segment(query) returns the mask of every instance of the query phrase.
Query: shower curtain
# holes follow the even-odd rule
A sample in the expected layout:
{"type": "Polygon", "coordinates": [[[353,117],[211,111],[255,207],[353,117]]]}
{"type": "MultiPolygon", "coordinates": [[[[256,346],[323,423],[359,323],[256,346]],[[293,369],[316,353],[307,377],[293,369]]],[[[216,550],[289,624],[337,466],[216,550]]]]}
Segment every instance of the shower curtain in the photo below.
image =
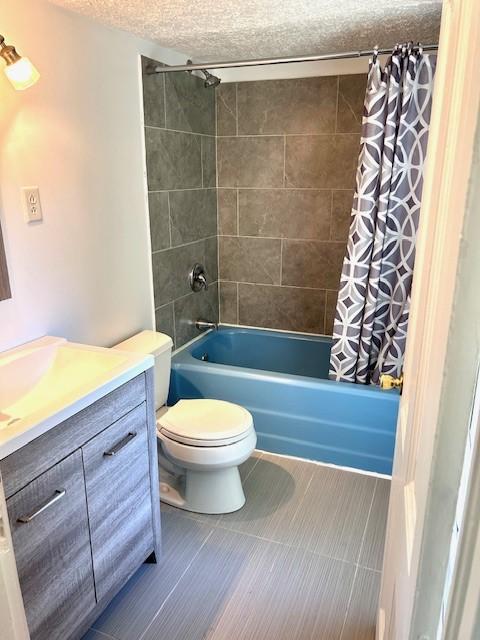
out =
{"type": "Polygon", "coordinates": [[[349,237],[341,278],[335,317],[330,365],[330,379],[368,384],[378,382],[381,374],[388,373],[397,376],[401,374],[407,333],[416,239],[423,182],[423,174],[429,128],[436,55],[422,55],[421,48],[404,47],[396,49],[383,70],[375,57],[370,63],[364,107],[361,144],[349,237]]]}

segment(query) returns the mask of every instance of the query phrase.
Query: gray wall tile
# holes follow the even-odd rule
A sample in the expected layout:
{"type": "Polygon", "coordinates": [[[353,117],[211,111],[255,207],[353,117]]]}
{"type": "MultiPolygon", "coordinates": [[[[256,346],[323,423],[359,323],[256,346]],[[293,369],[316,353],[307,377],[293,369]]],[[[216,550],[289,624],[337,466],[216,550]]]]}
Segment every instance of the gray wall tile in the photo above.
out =
{"type": "Polygon", "coordinates": [[[332,191],[332,208],[331,231],[331,239],[346,242],[348,238],[349,231],[351,220],[351,213],[354,194],[353,190],[332,191]]]}
{"type": "Polygon", "coordinates": [[[238,235],[237,198],[237,189],[218,189],[218,215],[219,235],[238,235]]]}
{"type": "Polygon", "coordinates": [[[170,207],[172,242],[173,246],[217,235],[216,189],[203,189],[199,190],[170,191],[170,207]]]}
{"type": "Polygon", "coordinates": [[[284,180],[284,139],[280,137],[226,137],[217,139],[217,158],[218,186],[223,187],[282,187],[284,180]]]}
{"type": "Polygon", "coordinates": [[[330,238],[331,192],[314,190],[293,190],[278,189],[274,190],[239,190],[239,235],[328,240],[330,238]]]}
{"type": "Polygon", "coordinates": [[[214,137],[206,136],[202,136],[201,139],[202,165],[202,175],[203,187],[210,188],[216,187],[216,142],[214,137]]]}
{"type": "MultiPolygon", "coordinates": [[[[184,73],[169,75],[165,85],[166,113],[164,107],[164,78],[161,74],[144,79],[146,119],[155,117],[155,128],[146,127],[145,131],[152,249],[152,258],[156,329],[176,338],[176,348],[198,333],[193,324],[200,314],[218,322],[218,262],[215,119],[215,91],[205,89],[200,78],[184,73]],[[208,292],[192,293],[188,284],[188,274],[195,262],[203,263],[206,269],[209,286],[208,292]],[[172,131],[157,127],[169,127],[172,131]]],[[[145,71],[147,61],[142,62],[145,71]]]]}
{"type": "Polygon", "coordinates": [[[166,128],[176,130],[215,135],[215,92],[204,87],[204,82],[200,77],[184,72],[165,74],[166,116],[166,128]]]}
{"type": "Polygon", "coordinates": [[[146,73],[149,67],[161,64],[149,58],[142,56],[142,73],[143,91],[144,113],[144,124],[150,126],[161,127],[165,127],[165,115],[164,88],[165,74],[150,74],[146,73]]]}
{"type": "Polygon", "coordinates": [[[219,281],[219,310],[220,322],[224,323],[237,324],[238,322],[238,307],[237,294],[238,284],[235,282],[229,282],[219,281]]]}
{"type": "Polygon", "coordinates": [[[340,133],[355,133],[361,131],[363,108],[367,82],[367,78],[365,74],[358,74],[354,75],[339,76],[339,91],[338,100],[337,123],[336,131],[340,133]]]}
{"type": "Polygon", "coordinates": [[[220,279],[232,281],[274,284],[280,284],[281,241],[275,239],[249,238],[222,236],[219,240],[220,279]]]}
{"type": "Polygon", "coordinates": [[[154,290],[155,306],[159,307],[191,292],[188,282],[188,273],[196,262],[203,263],[208,270],[207,265],[212,268],[212,276],[207,269],[208,281],[213,282],[217,279],[212,263],[215,254],[216,238],[213,238],[211,243],[207,240],[203,240],[193,243],[157,252],[152,255],[154,290]]]}
{"type": "Polygon", "coordinates": [[[293,187],[339,189],[353,189],[358,158],[359,144],[359,136],[354,134],[342,134],[340,135],[299,136],[287,136],[286,141],[286,153],[285,162],[286,186],[293,187]]]}
{"type": "Polygon", "coordinates": [[[345,248],[344,243],[338,242],[319,242],[295,240],[285,240],[283,246],[282,285],[288,285],[310,287],[326,289],[338,289],[345,248]]]}
{"type": "Polygon", "coordinates": [[[197,319],[218,322],[219,313],[218,304],[218,283],[211,284],[207,291],[194,292],[182,298],[175,300],[174,304],[175,314],[176,349],[200,334],[195,325],[197,319]]]}
{"type": "Polygon", "coordinates": [[[238,84],[238,133],[247,135],[256,134],[301,134],[334,133],[337,103],[337,77],[304,78],[296,79],[244,82],[238,84]]]}
{"type": "Polygon", "coordinates": [[[170,303],[161,307],[160,307],[155,310],[155,323],[156,331],[163,333],[170,336],[173,341],[174,337],[174,312],[173,303],[170,303]]]}
{"type": "Polygon", "coordinates": [[[201,137],[193,134],[175,132],[147,127],[145,133],[148,187],[149,191],[192,188],[202,188],[201,137]]]}
{"type": "Polygon", "coordinates": [[[170,247],[170,234],[169,211],[168,192],[154,192],[148,194],[148,199],[150,226],[152,252],[170,247]]]}
{"type": "Polygon", "coordinates": [[[237,126],[236,119],[237,115],[236,108],[236,83],[230,83],[228,84],[221,84],[216,91],[217,134],[219,136],[227,136],[236,135],[237,131],[237,126]]]}
{"type": "Polygon", "coordinates": [[[324,333],[325,291],[310,289],[294,288],[282,286],[254,285],[240,283],[238,292],[239,300],[239,323],[241,324],[271,328],[318,333],[324,333]]]}

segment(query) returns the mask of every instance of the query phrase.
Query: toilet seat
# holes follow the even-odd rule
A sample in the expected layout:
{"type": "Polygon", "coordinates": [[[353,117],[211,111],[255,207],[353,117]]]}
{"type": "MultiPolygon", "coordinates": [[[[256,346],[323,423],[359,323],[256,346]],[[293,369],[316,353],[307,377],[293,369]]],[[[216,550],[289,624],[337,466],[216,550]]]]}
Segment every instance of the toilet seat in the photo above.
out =
{"type": "Polygon", "coordinates": [[[253,429],[253,420],[251,414],[241,406],[226,401],[207,399],[194,399],[192,400],[181,400],[157,418],[157,428],[160,434],[164,437],[179,443],[196,447],[218,447],[232,445],[248,437],[253,429]]]}

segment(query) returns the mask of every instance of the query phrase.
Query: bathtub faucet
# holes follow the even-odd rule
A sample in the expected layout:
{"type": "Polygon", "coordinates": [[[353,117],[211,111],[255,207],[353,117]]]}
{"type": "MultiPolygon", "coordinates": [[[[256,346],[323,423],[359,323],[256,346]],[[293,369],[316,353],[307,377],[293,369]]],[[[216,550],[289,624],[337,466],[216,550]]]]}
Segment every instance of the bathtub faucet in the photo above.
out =
{"type": "Polygon", "coordinates": [[[212,329],[217,330],[218,328],[218,324],[214,322],[207,321],[201,320],[197,320],[195,324],[196,328],[201,331],[205,331],[209,329],[212,329]]]}

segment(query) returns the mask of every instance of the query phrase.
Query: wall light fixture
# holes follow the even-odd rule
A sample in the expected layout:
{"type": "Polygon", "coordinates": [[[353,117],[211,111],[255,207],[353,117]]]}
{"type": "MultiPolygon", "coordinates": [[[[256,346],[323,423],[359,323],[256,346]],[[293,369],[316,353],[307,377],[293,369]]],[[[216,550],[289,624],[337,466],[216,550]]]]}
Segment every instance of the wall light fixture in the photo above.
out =
{"type": "Polygon", "coordinates": [[[7,64],[4,70],[7,77],[16,90],[24,90],[36,83],[40,76],[38,71],[28,58],[19,55],[13,45],[6,45],[4,37],[0,34],[0,55],[7,64]]]}

